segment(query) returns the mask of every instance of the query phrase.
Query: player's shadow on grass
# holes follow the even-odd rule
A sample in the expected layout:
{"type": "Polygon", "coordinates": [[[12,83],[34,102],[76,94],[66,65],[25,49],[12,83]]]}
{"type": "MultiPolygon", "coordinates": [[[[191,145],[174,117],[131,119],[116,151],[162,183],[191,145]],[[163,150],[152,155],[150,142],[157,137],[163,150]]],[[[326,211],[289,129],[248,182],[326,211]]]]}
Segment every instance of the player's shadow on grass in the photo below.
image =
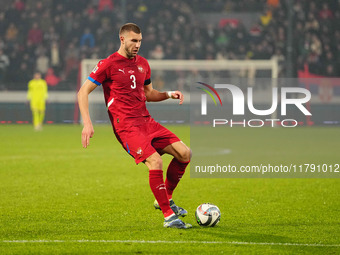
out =
{"type": "Polygon", "coordinates": [[[295,242],[291,238],[284,236],[268,234],[263,233],[251,232],[245,230],[245,228],[240,228],[228,226],[222,226],[218,225],[212,228],[196,226],[192,227],[197,231],[199,231],[201,236],[203,240],[216,241],[228,241],[242,242],[275,243],[286,243],[295,242]]]}

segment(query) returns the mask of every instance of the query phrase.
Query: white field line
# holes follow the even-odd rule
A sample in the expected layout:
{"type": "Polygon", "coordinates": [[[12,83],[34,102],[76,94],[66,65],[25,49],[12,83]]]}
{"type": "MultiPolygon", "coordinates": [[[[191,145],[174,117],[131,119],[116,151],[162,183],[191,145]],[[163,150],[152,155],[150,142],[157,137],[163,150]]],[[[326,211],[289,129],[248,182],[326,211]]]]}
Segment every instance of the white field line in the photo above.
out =
{"type": "Polygon", "coordinates": [[[340,244],[332,244],[310,243],[282,243],[250,242],[228,241],[175,241],[153,240],[1,240],[0,243],[130,243],[153,244],[157,243],[164,244],[215,244],[238,245],[251,245],[274,246],[296,246],[317,247],[340,247],[340,244]]]}

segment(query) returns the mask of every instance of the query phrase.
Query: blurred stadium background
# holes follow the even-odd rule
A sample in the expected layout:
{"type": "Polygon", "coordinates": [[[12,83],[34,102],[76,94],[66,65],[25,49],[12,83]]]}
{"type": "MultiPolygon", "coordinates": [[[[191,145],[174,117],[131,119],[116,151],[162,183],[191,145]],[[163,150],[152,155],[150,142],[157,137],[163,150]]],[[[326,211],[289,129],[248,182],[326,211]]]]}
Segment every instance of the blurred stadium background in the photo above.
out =
{"type": "MultiPolygon", "coordinates": [[[[104,59],[119,48],[118,28],[126,22],[135,22],[141,26],[143,33],[143,42],[140,54],[150,60],[181,60],[185,61],[204,60],[243,60],[276,59],[279,65],[278,77],[299,78],[340,77],[340,14],[339,1],[335,0],[320,1],[316,0],[180,0],[166,1],[150,0],[146,1],[118,0],[46,0],[42,1],[28,0],[0,1],[0,124],[31,122],[31,115],[26,100],[27,84],[36,70],[41,72],[49,85],[49,103],[47,107],[46,118],[47,123],[78,123],[79,119],[75,99],[77,89],[82,82],[80,64],[83,59],[104,59]]],[[[179,89],[188,93],[194,77],[208,79],[215,76],[224,77],[270,77],[270,72],[256,70],[216,71],[178,70],[166,71],[158,70],[153,72],[152,76],[154,87],[161,90],[179,89]]],[[[318,85],[311,91],[320,98],[320,104],[328,110],[331,103],[332,112],[339,111],[339,83],[318,85]]],[[[93,107],[105,108],[102,96],[98,96],[93,107]]],[[[186,121],[190,112],[186,109],[186,113],[178,118],[179,122],[186,121]]],[[[97,122],[107,122],[105,110],[102,116],[98,117],[97,122]]],[[[156,107],[168,109],[167,105],[156,107]]]]}

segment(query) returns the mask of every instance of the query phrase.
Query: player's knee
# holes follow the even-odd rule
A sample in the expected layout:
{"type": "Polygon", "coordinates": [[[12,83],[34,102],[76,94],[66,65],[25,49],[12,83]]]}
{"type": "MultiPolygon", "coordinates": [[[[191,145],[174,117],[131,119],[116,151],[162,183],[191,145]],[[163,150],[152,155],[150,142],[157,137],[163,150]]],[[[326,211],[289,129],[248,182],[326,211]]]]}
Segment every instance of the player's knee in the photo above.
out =
{"type": "Polygon", "coordinates": [[[161,156],[154,158],[152,162],[152,169],[161,169],[163,168],[163,164],[161,156]]]}
{"type": "Polygon", "coordinates": [[[190,161],[192,153],[190,148],[189,147],[185,147],[185,149],[184,147],[180,154],[180,159],[178,159],[182,162],[186,162],[190,161]]]}
{"type": "Polygon", "coordinates": [[[150,170],[161,169],[163,168],[163,164],[161,156],[157,153],[156,155],[156,153],[152,155],[146,160],[147,166],[148,166],[150,170]]]}

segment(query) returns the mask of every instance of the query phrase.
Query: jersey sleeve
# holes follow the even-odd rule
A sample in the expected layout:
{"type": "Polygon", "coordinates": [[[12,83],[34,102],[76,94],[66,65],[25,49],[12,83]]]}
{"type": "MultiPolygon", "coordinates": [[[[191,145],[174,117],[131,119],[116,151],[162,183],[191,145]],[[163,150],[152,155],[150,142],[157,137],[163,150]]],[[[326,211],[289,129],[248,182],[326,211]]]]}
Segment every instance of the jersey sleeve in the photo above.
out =
{"type": "Polygon", "coordinates": [[[109,63],[108,59],[105,59],[98,62],[98,63],[90,74],[88,78],[89,80],[99,86],[106,80],[108,79],[109,63]]]}
{"type": "Polygon", "coordinates": [[[151,82],[151,70],[148,62],[146,60],[146,77],[144,83],[144,85],[149,85],[151,82]]]}

